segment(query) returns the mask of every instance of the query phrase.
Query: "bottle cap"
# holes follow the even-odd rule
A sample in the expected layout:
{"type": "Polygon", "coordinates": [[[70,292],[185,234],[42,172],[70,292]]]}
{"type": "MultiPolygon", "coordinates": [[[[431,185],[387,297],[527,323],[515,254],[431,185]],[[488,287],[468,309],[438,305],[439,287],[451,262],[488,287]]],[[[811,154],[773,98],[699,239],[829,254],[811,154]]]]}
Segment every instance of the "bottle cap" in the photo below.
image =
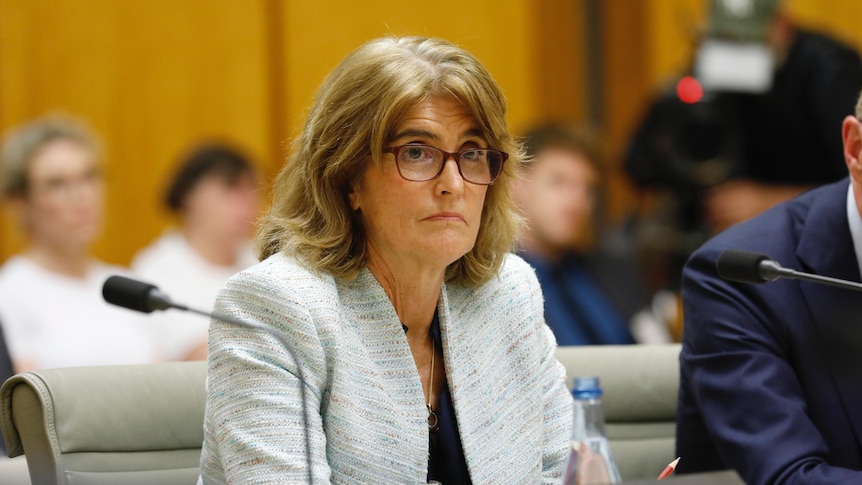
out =
{"type": "Polygon", "coordinates": [[[591,377],[577,377],[574,379],[572,393],[576,399],[600,398],[602,394],[602,390],[599,384],[599,378],[593,376],[591,377]]]}

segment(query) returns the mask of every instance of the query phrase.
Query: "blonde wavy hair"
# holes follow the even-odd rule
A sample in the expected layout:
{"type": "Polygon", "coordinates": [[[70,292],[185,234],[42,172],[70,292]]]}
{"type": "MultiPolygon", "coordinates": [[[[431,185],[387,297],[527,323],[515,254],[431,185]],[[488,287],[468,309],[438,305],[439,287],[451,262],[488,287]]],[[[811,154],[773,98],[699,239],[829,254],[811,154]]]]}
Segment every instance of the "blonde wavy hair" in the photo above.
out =
{"type": "Polygon", "coordinates": [[[445,40],[419,37],[387,37],[368,42],[349,55],[326,78],[316,96],[300,136],[293,141],[289,159],[275,180],[272,205],[261,221],[257,236],[257,255],[261,260],[281,251],[294,255],[309,268],[351,280],[367,265],[366,233],[359,218],[350,208],[348,196],[371,160],[380,168],[383,154],[401,117],[413,106],[433,96],[447,96],[458,100],[476,119],[489,146],[510,154],[499,179],[488,188],[476,242],[472,250],[450,265],[446,277],[448,282],[475,287],[489,280],[497,273],[507,252],[512,250],[522,224],[510,194],[510,183],[516,174],[522,159],[520,147],[509,134],[505,120],[506,104],[502,93],[488,72],[474,56],[445,40]]]}

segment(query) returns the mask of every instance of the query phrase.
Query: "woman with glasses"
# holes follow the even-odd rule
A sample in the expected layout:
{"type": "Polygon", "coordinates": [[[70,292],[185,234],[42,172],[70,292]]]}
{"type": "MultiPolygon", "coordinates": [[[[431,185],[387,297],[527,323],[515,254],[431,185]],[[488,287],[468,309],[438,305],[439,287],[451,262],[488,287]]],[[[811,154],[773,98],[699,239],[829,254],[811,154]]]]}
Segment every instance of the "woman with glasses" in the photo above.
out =
{"type": "Polygon", "coordinates": [[[124,270],[95,259],[90,250],[100,232],[103,216],[103,184],[99,146],[92,134],[80,123],[68,117],[50,116],[31,121],[13,130],[5,137],[2,152],[2,193],[26,239],[26,246],[20,253],[9,258],[0,269],[0,317],[16,371],[33,369],[93,365],[147,363],[157,361],[156,349],[147,323],[142,317],[103,302],[100,289],[106,277],[124,270]]]}
{"type": "Polygon", "coordinates": [[[315,483],[556,483],[561,479],[571,425],[571,400],[565,388],[563,367],[554,359],[555,340],[543,320],[542,294],[532,269],[510,252],[520,225],[508,189],[520,162],[519,148],[506,130],[504,97],[484,67],[469,53],[443,40],[419,38],[383,38],[365,44],[346,58],[323,82],[290,158],[275,182],[273,204],[261,224],[257,240],[261,263],[232,278],[217,300],[217,311],[248,323],[241,325],[213,320],[210,327],[208,385],[202,465],[202,483],[296,483],[312,478],[315,483]]]}

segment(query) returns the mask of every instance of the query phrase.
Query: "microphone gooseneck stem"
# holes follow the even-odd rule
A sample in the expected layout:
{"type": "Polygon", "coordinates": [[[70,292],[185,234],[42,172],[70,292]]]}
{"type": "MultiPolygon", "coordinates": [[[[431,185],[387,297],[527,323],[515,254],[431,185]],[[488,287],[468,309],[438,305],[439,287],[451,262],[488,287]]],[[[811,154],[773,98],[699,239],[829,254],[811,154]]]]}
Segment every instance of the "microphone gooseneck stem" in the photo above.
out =
{"type": "Polygon", "coordinates": [[[843,280],[830,277],[800,272],[793,270],[785,269],[786,273],[782,276],[792,279],[796,279],[820,283],[836,287],[858,291],[862,290],[862,284],[856,282],[843,280]]]}

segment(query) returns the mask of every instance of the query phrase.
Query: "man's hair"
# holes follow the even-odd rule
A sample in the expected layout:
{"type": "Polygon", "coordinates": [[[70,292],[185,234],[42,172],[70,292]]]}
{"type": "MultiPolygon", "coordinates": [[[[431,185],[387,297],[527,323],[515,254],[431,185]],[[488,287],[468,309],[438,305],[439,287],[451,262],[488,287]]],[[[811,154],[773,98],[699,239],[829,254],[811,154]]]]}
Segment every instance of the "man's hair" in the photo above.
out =
{"type": "Polygon", "coordinates": [[[180,212],[183,208],[186,198],[204,178],[217,177],[230,186],[235,184],[245,176],[253,176],[255,172],[253,166],[245,155],[238,150],[223,144],[215,144],[211,143],[200,146],[189,153],[180,163],[166,191],[164,201],[167,207],[174,212],[180,212]]]}
{"type": "Polygon", "coordinates": [[[558,149],[581,155],[583,159],[593,167],[599,175],[602,180],[606,172],[606,166],[597,144],[596,137],[593,131],[585,126],[554,122],[538,126],[527,132],[523,137],[522,142],[527,160],[523,167],[529,168],[538,154],[547,149],[558,149]]]}
{"type": "Polygon", "coordinates": [[[309,112],[302,133],[293,143],[290,157],[275,181],[273,204],[262,220],[257,237],[258,255],[261,260],[280,251],[288,252],[313,269],[348,279],[355,277],[367,264],[366,235],[361,220],[350,208],[348,195],[371,162],[381,167],[383,151],[388,145],[398,122],[410,108],[434,96],[445,96],[457,100],[473,115],[490,147],[510,153],[499,180],[488,188],[476,243],[472,249],[447,269],[447,281],[474,287],[490,279],[498,270],[506,253],[512,249],[521,224],[510,194],[510,182],[520,162],[519,148],[507,131],[505,99],[489,73],[475,57],[461,48],[441,39],[414,37],[386,37],[368,42],[346,57],[324,81],[309,112]]]}
{"type": "Polygon", "coordinates": [[[61,140],[72,141],[92,151],[97,159],[101,154],[101,146],[96,138],[84,123],[66,115],[58,114],[52,114],[26,123],[10,131],[4,139],[0,159],[2,163],[2,193],[4,197],[20,196],[27,195],[29,182],[28,177],[31,162],[36,153],[50,143],[61,140]]]}

